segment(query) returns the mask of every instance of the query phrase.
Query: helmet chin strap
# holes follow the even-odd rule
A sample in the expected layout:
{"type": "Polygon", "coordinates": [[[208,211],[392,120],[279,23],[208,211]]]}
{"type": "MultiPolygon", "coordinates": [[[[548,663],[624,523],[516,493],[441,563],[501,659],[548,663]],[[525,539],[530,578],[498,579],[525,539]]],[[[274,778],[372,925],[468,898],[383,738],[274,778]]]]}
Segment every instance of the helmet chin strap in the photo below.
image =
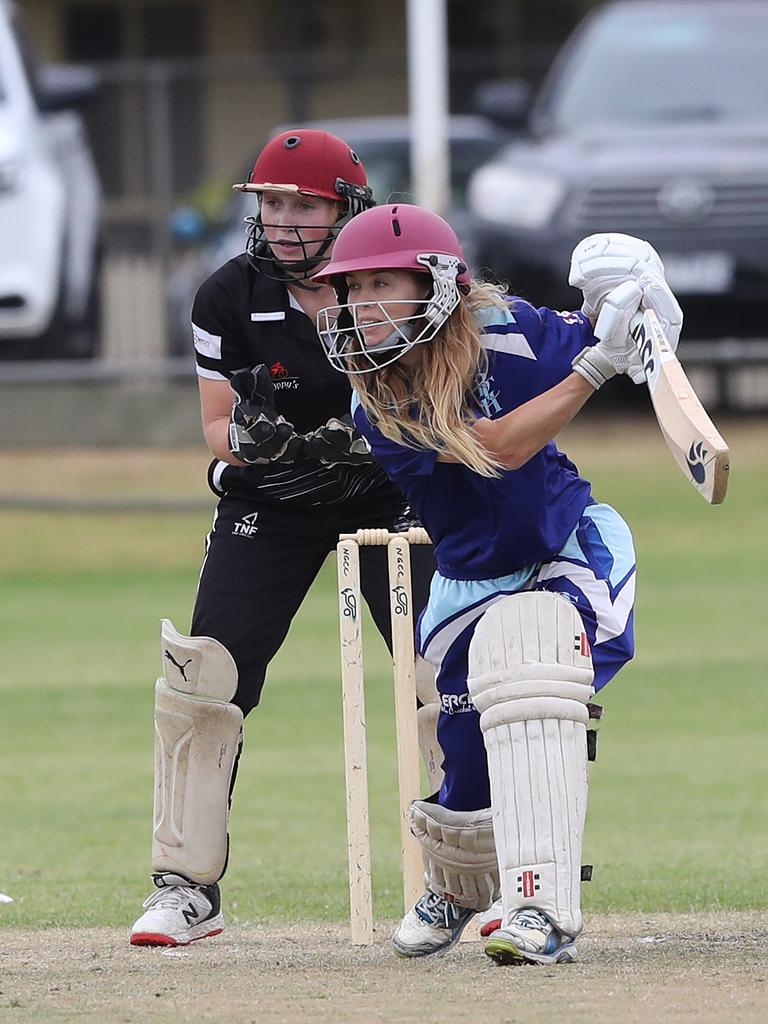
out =
{"type": "Polygon", "coordinates": [[[305,260],[298,260],[287,263],[277,260],[263,234],[263,226],[256,223],[254,218],[250,225],[249,239],[246,251],[250,265],[270,279],[279,281],[286,284],[294,284],[316,291],[321,285],[309,285],[305,283],[330,257],[324,254],[335,239],[330,233],[316,254],[305,260]]]}
{"type": "MultiPolygon", "coordinates": [[[[451,255],[427,253],[417,256],[417,261],[426,267],[430,272],[433,284],[432,294],[425,298],[424,319],[433,327],[435,332],[441,328],[460,301],[460,295],[455,277],[466,268],[459,258],[451,255]]],[[[414,346],[415,323],[408,323],[396,328],[388,337],[368,351],[375,352],[390,351],[398,347],[402,347],[402,355],[414,346]]],[[[360,337],[361,344],[365,347],[364,338],[360,337]]]]}

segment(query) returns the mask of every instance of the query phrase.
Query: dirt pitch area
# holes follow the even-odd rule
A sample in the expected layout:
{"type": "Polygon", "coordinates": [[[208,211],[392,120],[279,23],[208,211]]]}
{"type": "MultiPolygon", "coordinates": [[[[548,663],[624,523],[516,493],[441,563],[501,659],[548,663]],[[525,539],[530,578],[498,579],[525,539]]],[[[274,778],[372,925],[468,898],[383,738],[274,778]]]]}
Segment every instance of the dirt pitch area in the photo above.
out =
{"type": "Polygon", "coordinates": [[[637,1022],[728,1024],[768,1021],[768,911],[607,916],[589,919],[578,964],[556,967],[499,968],[486,958],[479,943],[464,943],[446,956],[424,961],[402,961],[393,956],[388,945],[389,925],[378,928],[375,946],[353,950],[343,927],[311,925],[259,928],[230,927],[221,937],[165,951],[129,947],[123,930],[0,931],[0,1022],[151,1022],[158,1024],[219,1021],[234,1024],[296,1021],[344,1024],[391,1021],[397,1024],[455,1024],[486,1020],[495,1024],[633,1024],[637,1022]]]}

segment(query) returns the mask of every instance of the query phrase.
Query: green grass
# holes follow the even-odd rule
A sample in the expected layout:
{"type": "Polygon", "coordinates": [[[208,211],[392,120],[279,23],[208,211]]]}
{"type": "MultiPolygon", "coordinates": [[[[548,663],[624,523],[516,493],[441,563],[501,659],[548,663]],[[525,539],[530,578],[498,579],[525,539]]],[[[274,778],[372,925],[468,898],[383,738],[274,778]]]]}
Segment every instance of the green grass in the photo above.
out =
{"type": "MultiPolygon", "coordinates": [[[[647,911],[766,906],[764,869],[768,830],[765,766],[765,511],[768,501],[765,445],[751,445],[739,464],[725,506],[710,509],[683,483],[659,443],[658,454],[629,466],[622,450],[598,460],[591,451],[575,453],[600,497],[613,502],[633,525],[640,563],[637,617],[638,657],[604,693],[606,713],[592,779],[585,859],[596,864],[595,881],[584,889],[587,911],[647,911]]],[[[0,887],[17,901],[0,909],[0,926],[129,925],[148,889],[152,776],[152,687],[160,664],[157,620],[166,615],[187,629],[207,515],[92,515],[0,512],[2,617],[0,624],[0,887]]],[[[230,921],[339,920],[346,915],[346,853],[336,616],[332,564],[328,562],[271,670],[262,706],[249,719],[231,826],[233,850],[225,891],[230,921]]],[[[369,734],[375,889],[378,914],[396,916],[400,906],[396,780],[389,669],[385,651],[369,624],[367,639],[369,734]]]]}

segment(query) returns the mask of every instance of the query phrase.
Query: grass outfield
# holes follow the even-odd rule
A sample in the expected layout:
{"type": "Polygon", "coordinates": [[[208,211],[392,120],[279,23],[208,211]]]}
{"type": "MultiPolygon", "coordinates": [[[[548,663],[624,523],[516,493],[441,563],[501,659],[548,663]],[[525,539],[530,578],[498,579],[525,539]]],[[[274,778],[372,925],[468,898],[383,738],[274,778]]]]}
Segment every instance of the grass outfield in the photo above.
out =
{"type": "MultiPolygon", "coordinates": [[[[586,912],[765,908],[765,851],[768,844],[768,805],[764,782],[765,744],[765,510],[768,503],[768,424],[723,424],[734,453],[730,495],[722,508],[709,508],[680,477],[653,425],[613,424],[603,420],[570,432],[567,449],[594,483],[595,493],[621,510],[633,527],[638,550],[637,660],[604,692],[606,715],[592,777],[585,859],[596,863],[595,881],[584,889],[586,912]]],[[[158,619],[168,616],[187,629],[208,514],[143,514],[0,511],[2,601],[0,687],[0,890],[14,896],[15,904],[0,907],[0,927],[130,925],[147,893],[152,787],[152,686],[159,667],[158,619]]],[[[297,619],[285,647],[272,666],[261,709],[249,718],[231,825],[233,852],[225,887],[229,921],[242,924],[300,919],[339,921],[346,915],[346,860],[334,565],[329,561],[297,619]]],[[[389,669],[385,649],[369,627],[367,666],[376,912],[395,918],[400,906],[396,780],[389,669]]],[[[163,456],[146,455],[146,475],[132,471],[131,487],[157,493],[163,456]]],[[[113,473],[120,454],[77,458],[98,488],[98,464],[113,473]]],[[[190,477],[174,493],[201,493],[197,473],[205,457],[190,460],[190,477]]],[[[32,489],[65,455],[27,470],[32,489]]],[[[14,459],[0,454],[0,471],[14,459]]]]}

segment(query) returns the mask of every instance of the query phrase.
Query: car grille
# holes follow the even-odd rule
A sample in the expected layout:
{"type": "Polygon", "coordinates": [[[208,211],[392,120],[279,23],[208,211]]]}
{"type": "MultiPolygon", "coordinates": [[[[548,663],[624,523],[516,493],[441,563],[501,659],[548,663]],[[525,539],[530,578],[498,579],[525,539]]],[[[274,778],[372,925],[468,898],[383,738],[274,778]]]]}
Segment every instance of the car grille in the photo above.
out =
{"type": "Polygon", "coordinates": [[[571,226],[589,232],[602,230],[655,231],[700,230],[704,232],[730,230],[751,232],[764,230],[768,223],[768,177],[742,178],[738,180],[707,182],[702,179],[686,179],[681,175],[678,180],[682,187],[677,193],[677,209],[674,194],[670,195],[675,179],[619,185],[598,183],[574,191],[565,216],[571,226]],[[685,193],[687,182],[693,183],[685,193]]]}

